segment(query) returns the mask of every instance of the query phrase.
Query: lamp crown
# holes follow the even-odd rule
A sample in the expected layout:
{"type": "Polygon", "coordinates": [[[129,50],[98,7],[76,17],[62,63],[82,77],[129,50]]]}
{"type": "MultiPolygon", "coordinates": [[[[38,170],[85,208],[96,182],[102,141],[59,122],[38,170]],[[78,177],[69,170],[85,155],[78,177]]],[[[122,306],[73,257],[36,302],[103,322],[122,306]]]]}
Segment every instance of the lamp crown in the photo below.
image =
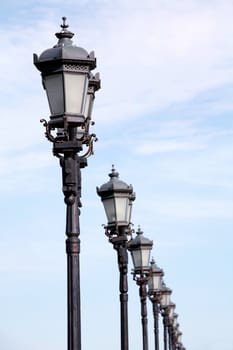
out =
{"type": "Polygon", "coordinates": [[[138,228],[136,234],[139,235],[143,235],[144,232],[142,231],[140,225],[138,225],[138,228]]]}
{"type": "Polygon", "coordinates": [[[115,170],[115,166],[113,164],[112,166],[111,173],[109,173],[109,177],[112,179],[113,178],[119,178],[119,173],[115,170]]]}
{"type": "Polygon", "coordinates": [[[66,29],[70,26],[66,23],[67,18],[66,17],[62,17],[63,23],[59,26],[62,28],[61,32],[59,32],[55,34],[56,36],[59,40],[56,46],[55,47],[61,46],[65,46],[72,45],[72,41],[70,40],[74,35],[75,34],[71,32],[66,29]],[[64,40],[65,39],[67,40],[64,40]]]}
{"type": "Polygon", "coordinates": [[[150,263],[151,265],[151,269],[152,273],[161,274],[159,275],[164,276],[164,272],[163,271],[156,263],[154,259],[154,257],[152,257],[152,259],[150,263]]]}
{"type": "Polygon", "coordinates": [[[62,22],[61,27],[65,32],[66,30],[69,26],[66,22],[67,18],[64,16],[62,17],[63,23],[62,22]]]}

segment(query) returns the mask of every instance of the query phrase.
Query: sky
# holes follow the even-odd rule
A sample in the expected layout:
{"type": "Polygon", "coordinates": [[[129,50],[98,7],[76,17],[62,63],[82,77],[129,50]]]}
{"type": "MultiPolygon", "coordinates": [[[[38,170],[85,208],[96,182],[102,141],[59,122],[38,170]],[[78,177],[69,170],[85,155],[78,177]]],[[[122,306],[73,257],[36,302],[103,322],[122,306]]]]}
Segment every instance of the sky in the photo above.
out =
{"type": "MultiPolygon", "coordinates": [[[[107,223],[101,202],[96,193],[96,188],[107,181],[113,163],[122,180],[133,185],[137,197],[133,205],[132,221],[136,229],[140,224],[145,236],[154,241],[152,256],[165,273],[164,281],[172,291],[172,300],[175,304],[184,346],[189,350],[233,350],[232,316],[233,308],[233,164],[232,160],[233,150],[233,2],[229,0],[111,0],[9,0],[0,4],[1,69],[0,76],[1,123],[0,176],[1,240],[0,245],[0,341],[2,350],[64,350],[66,346],[66,268],[65,241],[65,208],[61,187],[61,170],[51,151],[52,145],[46,140],[40,118],[49,118],[48,104],[41,83],[40,74],[33,65],[33,52],[38,54],[57,43],[54,33],[60,31],[61,17],[66,15],[71,31],[75,33],[74,43],[90,51],[94,50],[97,58],[97,70],[101,74],[102,88],[96,95],[93,117],[95,124],[93,130],[98,136],[94,155],[88,159],[88,167],[82,170],[81,251],[82,349],[103,348],[120,349],[118,273],[116,254],[104,234],[102,225],[107,223]]],[[[129,327],[130,349],[141,350],[140,304],[137,287],[129,272],[129,327]]],[[[153,322],[151,305],[148,300],[149,334],[149,347],[153,349],[153,322]]]]}

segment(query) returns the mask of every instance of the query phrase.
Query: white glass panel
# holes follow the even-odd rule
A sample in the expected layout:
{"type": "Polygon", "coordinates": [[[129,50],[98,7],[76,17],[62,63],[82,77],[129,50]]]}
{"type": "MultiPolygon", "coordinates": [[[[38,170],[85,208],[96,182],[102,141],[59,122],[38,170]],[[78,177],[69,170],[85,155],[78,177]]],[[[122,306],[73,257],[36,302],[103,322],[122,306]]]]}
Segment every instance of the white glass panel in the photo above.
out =
{"type": "Polygon", "coordinates": [[[116,197],[115,200],[116,204],[116,208],[117,222],[127,222],[128,216],[128,203],[129,201],[127,197],[126,198],[122,197],[116,197]]]}
{"type": "Polygon", "coordinates": [[[170,303],[170,295],[166,293],[165,292],[162,296],[162,298],[161,302],[163,306],[168,306],[170,303]]]}
{"type": "Polygon", "coordinates": [[[44,83],[48,99],[51,114],[63,114],[64,112],[64,103],[63,86],[63,82],[62,75],[60,74],[55,74],[53,75],[44,77],[43,81],[44,83]]]}
{"type": "Polygon", "coordinates": [[[111,199],[104,199],[103,203],[104,205],[105,210],[108,222],[109,223],[116,222],[115,209],[115,203],[114,198],[109,198],[111,199]]]}
{"type": "Polygon", "coordinates": [[[152,287],[153,286],[152,288],[155,289],[153,290],[160,289],[160,281],[161,279],[159,275],[155,275],[154,276],[153,275],[151,279],[152,283],[152,287]]]}
{"type": "Polygon", "coordinates": [[[142,251],[142,265],[143,267],[147,267],[149,266],[150,256],[150,250],[148,248],[144,248],[143,246],[142,251]]]}
{"type": "Polygon", "coordinates": [[[127,214],[128,212],[127,216],[127,220],[129,224],[131,221],[132,208],[133,202],[132,201],[128,201],[128,209],[127,214]]]}
{"type": "Polygon", "coordinates": [[[134,266],[135,269],[140,268],[141,268],[141,261],[142,263],[141,255],[141,251],[139,250],[135,250],[131,252],[132,257],[134,266]]]}
{"type": "Polygon", "coordinates": [[[153,286],[153,282],[152,277],[151,277],[148,282],[148,285],[149,291],[153,291],[154,290],[153,286]]]}
{"type": "Polygon", "coordinates": [[[87,117],[91,118],[93,105],[94,100],[93,95],[94,94],[87,94],[86,98],[85,109],[84,115],[86,119],[87,117]]]}
{"type": "Polygon", "coordinates": [[[88,82],[87,75],[85,74],[70,73],[66,72],[65,74],[64,72],[65,92],[65,108],[67,113],[79,114],[83,114],[84,112],[85,103],[87,91],[87,86],[88,82]]]}
{"type": "Polygon", "coordinates": [[[169,313],[169,317],[172,318],[174,313],[174,308],[172,308],[174,307],[170,308],[169,313]]]}

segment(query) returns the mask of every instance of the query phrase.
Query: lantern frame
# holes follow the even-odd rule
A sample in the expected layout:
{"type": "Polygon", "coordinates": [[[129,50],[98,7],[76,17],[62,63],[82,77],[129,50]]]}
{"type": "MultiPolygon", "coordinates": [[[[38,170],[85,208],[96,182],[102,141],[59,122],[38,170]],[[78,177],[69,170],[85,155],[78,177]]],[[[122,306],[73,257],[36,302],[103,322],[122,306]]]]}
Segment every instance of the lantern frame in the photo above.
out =
{"type": "Polygon", "coordinates": [[[118,227],[126,227],[130,225],[132,205],[132,203],[136,198],[132,185],[128,185],[124,182],[119,179],[119,174],[112,165],[112,172],[109,174],[110,180],[106,183],[101,186],[96,188],[98,196],[99,195],[103,203],[108,222],[107,224],[107,228],[110,229],[112,228],[117,230],[118,227]]]}
{"type": "Polygon", "coordinates": [[[39,57],[34,53],[34,64],[41,73],[43,86],[46,91],[51,113],[49,124],[50,129],[55,128],[63,128],[66,132],[70,126],[75,127],[83,125],[85,121],[84,111],[88,87],[88,82],[90,75],[90,71],[96,67],[96,59],[93,51],[89,54],[85,49],[73,45],[72,38],[74,34],[67,30],[66,18],[63,16],[63,24],[61,25],[62,31],[55,34],[58,39],[58,43],[53,48],[45,50],[39,57]],[[81,79],[83,80],[81,84],[81,79]]]}
{"type": "Polygon", "coordinates": [[[150,262],[150,254],[152,249],[153,243],[153,241],[143,236],[143,232],[139,227],[136,233],[136,237],[132,239],[128,242],[128,250],[130,251],[134,267],[134,274],[141,274],[141,275],[145,274],[145,273],[149,275],[150,271],[149,260],[150,262]]]}

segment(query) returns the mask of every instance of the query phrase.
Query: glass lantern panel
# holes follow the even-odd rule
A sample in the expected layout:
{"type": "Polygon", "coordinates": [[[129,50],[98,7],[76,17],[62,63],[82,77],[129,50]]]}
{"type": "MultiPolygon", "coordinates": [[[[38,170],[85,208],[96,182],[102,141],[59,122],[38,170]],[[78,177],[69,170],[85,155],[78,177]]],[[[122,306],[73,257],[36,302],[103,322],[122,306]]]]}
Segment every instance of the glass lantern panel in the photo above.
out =
{"type": "Polygon", "coordinates": [[[65,92],[65,105],[66,113],[79,114],[83,114],[85,106],[86,98],[87,93],[88,79],[86,74],[65,72],[64,74],[65,92]]]}
{"type": "Polygon", "coordinates": [[[154,274],[153,276],[152,274],[151,281],[151,282],[153,290],[157,290],[161,288],[161,279],[160,275],[158,275],[154,274]]]}
{"type": "Polygon", "coordinates": [[[127,223],[128,221],[129,202],[129,201],[127,197],[116,197],[115,199],[116,215],[117,223],[121,223],[122,222],[127,223]]]}
{"type": "Polygon", "coordinates": [[[129,199],[128,206],[128,215],[127,220],[129,224],[131,222],[131,218],[132,210],[133,202],[130,200],[129,199]]]}
{"type": "Polygon", "coordinates": [[[148,267],[149,265],[150,258],[150,254],[151,250],[146,247],[143,247],[141,248],[142,252],[142,267],[148,267]]]}
{"type": "Polygon", "coordinates": [[[51,114],[53,115],[58,114],[63,114],[64,112],[64,91],[62,74],[53,74],[55,75],[46,76],[43,78],[43,82],[45,87],[48,99],[51,114]]]}
{"type": "Polygon", "coordinates": [[[174,314],[174,309],[172,306],[169,311],[169,317],[172,318],[174,314]]]}
{"type": "Polygon", "coordinates": [[[142,265],[142,263],[141,250],[134,250],[130,252],[132,253],[131,254],[135,270],[136,269],[140,269],[142,265]]]}
{"type": "Polygon", "coordinates": [[[91,118],[93,105],[94,100],[93,95],[93,94],[88,93],[86,97],[85,109],[84,114],[85,118],[89,117],[90,118],[91,118]]]}
{"type": "Polygon", "coordinates": [[[163,293],[161,302],[163,306],[168,306],[170,303],[170,295],[167,293],[163,293]]]}
{"type": "Polygon", "coordinates": [[[116,214],[115,203],[114,198],[110,198],[108,199],[104,199],[103,201],[104,207],[106,214],[108,222],[109,223],[117,222],[116,221],[116,214]]]}

